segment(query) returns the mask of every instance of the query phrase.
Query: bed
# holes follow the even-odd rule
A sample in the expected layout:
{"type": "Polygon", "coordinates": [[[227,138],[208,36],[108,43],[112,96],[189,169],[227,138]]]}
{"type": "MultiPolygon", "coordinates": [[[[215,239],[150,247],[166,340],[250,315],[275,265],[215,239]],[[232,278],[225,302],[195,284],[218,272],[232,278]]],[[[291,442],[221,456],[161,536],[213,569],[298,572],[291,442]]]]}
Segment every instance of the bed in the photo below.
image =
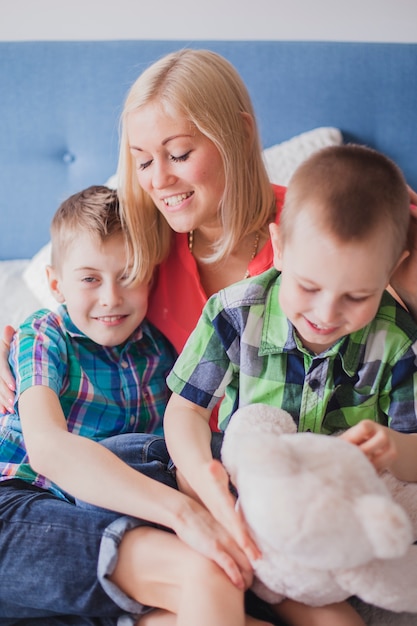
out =
{"type": "MultiPolygon", "coordinates": [[[[123,100],[132,82],[147,65],[168,52],[184,47],[210,48],[222,54],[235,65],[249,88],[258,117],[268,170],[273,181],[285,184],[297,164],[314,150],[325,145],[351,141],[365,144],[383,151],[398,163],[412,188],[417,189],[417,44],[251,41],[143,41],[0,42],[0,185],[2,192],[0,199],[0,330],[6,323],[17,324],[30,312],[43,305],[53,305],[44,282],[44,266],[48,258],[49,222],[58,204],[70,194],[92,184],[114,184],[118,149],[118,122],[123,100]]],[[[391,614],[360,606],[368,624],[410,626],[417,623],[417,616],[391,614]]]]}

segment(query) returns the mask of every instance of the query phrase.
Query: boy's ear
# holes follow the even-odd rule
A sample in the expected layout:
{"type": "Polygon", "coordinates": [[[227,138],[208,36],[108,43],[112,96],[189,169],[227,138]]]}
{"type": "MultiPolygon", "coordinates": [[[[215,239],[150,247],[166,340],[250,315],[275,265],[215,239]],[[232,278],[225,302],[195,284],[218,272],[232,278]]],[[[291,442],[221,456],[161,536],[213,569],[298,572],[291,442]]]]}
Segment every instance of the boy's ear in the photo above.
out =
{"type": "Polygon", "coordinates": [[[56,300],[60,303],[65,303],[65,298],[60,289],[60,282],[58,274],[55,268],[50,265],[46,265],[46,271],[47,279],[50,291],[56,300]]]}
{"type": "Polygon", "coordinates": [[[273,262],[274,266],[278,271],[282,271],[282,250],[281,237],[279,225],[275,223],[271,223],[269,226],[271,241],[273,252],[273,262]]]}
{"type": "Polygon", "coordinates": [[[390,276],[389,278],[393,277],[392,276],[401,264],[406,258],[410,256],[410,251],[408,250],[404,250],[395,264],[391,271],[390,276]]]}

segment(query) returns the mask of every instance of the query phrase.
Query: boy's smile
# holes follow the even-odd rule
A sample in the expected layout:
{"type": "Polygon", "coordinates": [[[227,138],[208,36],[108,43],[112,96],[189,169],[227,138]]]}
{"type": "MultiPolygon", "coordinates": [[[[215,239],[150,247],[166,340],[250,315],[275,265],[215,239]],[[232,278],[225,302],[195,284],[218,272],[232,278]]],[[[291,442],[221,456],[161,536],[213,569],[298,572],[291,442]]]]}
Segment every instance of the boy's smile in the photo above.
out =
{"type": "Polygon", "coordinates": [[[282,309],[295,328],[304,346],[316,354],[326,350],[342,337],[366,326],[375,316],[382,294],[388,283],[392,266],[388,267],[386,250],[392,239],[382,227],[370,236],[358,241],[341,242],[323,226],[312,208],[301,212],[296,218],[290,235],[281,247],[278,231],[271,230],[277,269],[282,269],[280,300],[282,309]]]}
{"type": "Polygon", "coordinates": [[[124,277],[126,258],[126,251],[123,236],[116,234],[101,242],[86,233],[80,233],[64,254],[60,268],[49,268],[48,273],[51,290],[59,302],[65,302],[72,321],[78,329],[99,345],[114,346],[123,344],[143,320],[147,310],[149,285],[142,283],[125,284],[124,277]]]}

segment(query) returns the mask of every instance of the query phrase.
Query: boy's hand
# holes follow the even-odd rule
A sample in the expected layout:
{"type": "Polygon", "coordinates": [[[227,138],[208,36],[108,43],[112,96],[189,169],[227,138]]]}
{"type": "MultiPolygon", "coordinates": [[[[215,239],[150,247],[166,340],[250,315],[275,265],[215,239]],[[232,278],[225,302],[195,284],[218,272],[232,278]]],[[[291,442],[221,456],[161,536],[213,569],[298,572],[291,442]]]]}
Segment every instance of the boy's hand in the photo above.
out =
{"type": "Polygon", "coordinates": [[[233,537],[212,515],[206,508],[194,500],[189,499],[189,505],[177,519],[174,529],[178,537],[195,550],[216,562],[219,567],[225,572],[233,583],[240,589],[247,589],[252,584],[253,572],[250,562],[233,537]]]}
{"type": "Polygon", "coordinates": [[[207,474],[205,493],[205,502],[208,507],[215,518],[234,538],[241,549],[251,561],[257,560],[261,555],[260,551],[251,536],[241,510],[236,508],[236,500],[229,490],[229,477],[224,467],[220,461],[214,459],[206,466],[207,474]]]}
{"type": "Polygon", "coordinates": [[[13,406],[15,385],[15,381],[12,375],[8,361],[11,340],[15,331],[12,326],[6,326],[3,331],[3,336],[0,340],[0,411],[5,413],[13,411],[13,406]]]}
{"type": "Polygon", "coordinates": [[[390,429],[370,420],[364,420],[343,433],[341,436],[345,440],[358,446],[374,466],[378,472],[388,468],[396,459],[398,454],[396,444],[391,436],[390,429]]]}

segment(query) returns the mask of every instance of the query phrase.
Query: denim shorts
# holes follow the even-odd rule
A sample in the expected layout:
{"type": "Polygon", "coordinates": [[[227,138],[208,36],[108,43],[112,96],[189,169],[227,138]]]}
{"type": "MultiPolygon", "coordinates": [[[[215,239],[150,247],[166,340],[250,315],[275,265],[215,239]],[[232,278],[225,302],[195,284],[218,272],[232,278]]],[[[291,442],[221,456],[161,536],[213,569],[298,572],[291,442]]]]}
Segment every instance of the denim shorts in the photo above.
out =
{"type": "MultiPolygon", "coordinates": [[[[125,516],[77,501],[73,503],[58,498],[46,491],[18,480],[0,482],[0,626],[62,626],[128,626],[150,609],[131,599],[109,581],[108,577],[114,569],[117,559],[118,547],[126,530],[139,525],[154,525],[145,521],[125,516]]],[[[136,469],[174,488],[176,484],[173,472],[168,469],[169,458],[163,438],[144,434],[124,434],[105,440],[103,444],[136,469]]]]}

